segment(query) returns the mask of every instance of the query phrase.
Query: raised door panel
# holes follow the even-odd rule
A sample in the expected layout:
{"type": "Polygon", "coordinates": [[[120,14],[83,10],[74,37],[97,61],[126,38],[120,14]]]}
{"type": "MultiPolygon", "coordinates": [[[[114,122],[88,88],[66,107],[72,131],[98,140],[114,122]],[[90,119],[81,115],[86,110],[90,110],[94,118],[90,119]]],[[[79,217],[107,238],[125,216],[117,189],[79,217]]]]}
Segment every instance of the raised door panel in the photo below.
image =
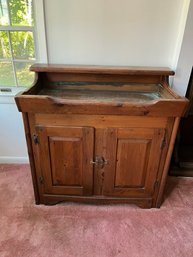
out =
{"type": "Polygon", "coordinates": [[[39,146],[41,162],[41,166],[43,178],[44,193],[53,194],[76,195],[91,195],[93,188],[93,168],[89,161],[93,159],[94,139],[94,129],[86,127],[64,127],[56,126],[44,127],[38,126],[36,127],[39,137],[39,146]]]}
{"type": "Polygon", "coordinates": [[[64,186],[81,186],[82,180],[82,164],[83,162],[82,157],[84,157],[80,154],[82,150],[82,142],[81,138],[72,138],[54,137],[50,137],[49,140],[50,150],[50,154],[53,185],[64,186]],[[61,169],[62,167],[62,171],[61,173],[61,169]]]}
{"type": "Polygon", "coordinates": [[[145,172],[147,165],[147,161],[149,153],[150,147],[150,141],[148,140],[136,139],[120,139],[117,143],[117,160],[115,166],[116,164],[115,183],[115,187],[142,187],[144,183],[145,176],[145,172]],[[137,158],[138,154],[140,157],[140,159],[137,158]],[[128,171],[128,167],[130,171],[129,173],[128,171]]]}
{"type": "Polygon", "coordinates": [[[161,152],[161,143],[164,139],[165,129],[147,129],[135,128],[133,129],[108,129],[107,138],[107,145],[111,145],[110,152],[107,148],[106,157],[108,163],[105,168],[104,177],[104,188],[103,193],[104,195],[132,197],[148,197],[152,196],[154,189],[154,184],[156,180],[159,164],[161,152]]]}

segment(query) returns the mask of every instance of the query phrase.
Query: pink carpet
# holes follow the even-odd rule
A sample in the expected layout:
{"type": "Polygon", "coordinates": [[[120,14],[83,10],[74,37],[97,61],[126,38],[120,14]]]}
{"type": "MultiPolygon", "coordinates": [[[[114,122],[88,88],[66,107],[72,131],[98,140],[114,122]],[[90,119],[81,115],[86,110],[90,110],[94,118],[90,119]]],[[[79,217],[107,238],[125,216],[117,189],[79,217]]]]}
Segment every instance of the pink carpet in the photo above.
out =
{"type": "Polygon", "coordinates": [[[167,185],[164,203],[160,209],[150,209],[146,210],[130,205],[99,206],[67,203],[50,207],[34,204],[29,165],[0,165],[0,257],[91,257],[193,257],[193,178],[169,178],[167,185]]]}

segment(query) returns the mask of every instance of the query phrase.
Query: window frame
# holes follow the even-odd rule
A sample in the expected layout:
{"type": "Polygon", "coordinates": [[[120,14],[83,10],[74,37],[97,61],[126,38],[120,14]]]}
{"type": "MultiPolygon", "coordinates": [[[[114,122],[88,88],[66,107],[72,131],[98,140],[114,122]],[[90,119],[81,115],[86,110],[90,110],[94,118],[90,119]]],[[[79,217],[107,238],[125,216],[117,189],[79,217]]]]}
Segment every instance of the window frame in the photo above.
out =
{"type": "MultiPolygon", "coordinates": [[[[6,31],[4,32],[11,31],[25,31],[32,32],[33,34],[35,53],[35,61],[33,62],[44,63],[48,64],[47,43],[46,37],[45,22],[44,1],[45,0],[33,0],[34,23],[33,27],[31,26],[0,26],[0,31],[6,31]]],[[[1,96],[8,96],[7,100],[8,99],[10,99],[10,96],[15,96],[18,92],[23,91],[28,88],[23,86],[21,87],[17,85],[15,86],[4,86],[0,85],[0,88],[11,90],[11,92],[4,92],[0,91],[0,103],[3,102],[3,104],[5,99],[2,101],[1,96]]],[[[15,80],[17,81],[16,75],[16,71],[14,67],[13,62],[28,62],[30,63],[34,61],[29,60],[25,60],[14,58],[13,57],[11,46],[10,45],[11,53],[11,58],[8,60],[9,59],[4,59],[5,61],[11,61],[13,67],[15,80]]],[[[10,100],[7,101],[10,102],[10,100]]],[[[2,58],[1,61],[3,60],[2,58]]]]}

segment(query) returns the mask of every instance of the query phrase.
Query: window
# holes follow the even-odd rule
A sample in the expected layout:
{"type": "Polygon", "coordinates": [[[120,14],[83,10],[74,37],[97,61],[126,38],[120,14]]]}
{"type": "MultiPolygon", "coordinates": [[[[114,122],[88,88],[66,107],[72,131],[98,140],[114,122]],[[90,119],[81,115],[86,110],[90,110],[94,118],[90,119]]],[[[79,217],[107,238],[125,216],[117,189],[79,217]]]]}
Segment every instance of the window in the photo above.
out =
{"type": "MultiPolygon", "coordinates": [[[[29,72],[29,68],[37,59],[36,53],[37,51],[35,44],[36,39],[34,21],[34,8],[33,4],[38,1],[32,0],[0,0],[0,85],[1,91],[8,91],[15,88],[27,87],[31,85],[34,79],[34,73],[29,72]]],[[[39,0],[38,6],[41,1],[39,0]]]]}

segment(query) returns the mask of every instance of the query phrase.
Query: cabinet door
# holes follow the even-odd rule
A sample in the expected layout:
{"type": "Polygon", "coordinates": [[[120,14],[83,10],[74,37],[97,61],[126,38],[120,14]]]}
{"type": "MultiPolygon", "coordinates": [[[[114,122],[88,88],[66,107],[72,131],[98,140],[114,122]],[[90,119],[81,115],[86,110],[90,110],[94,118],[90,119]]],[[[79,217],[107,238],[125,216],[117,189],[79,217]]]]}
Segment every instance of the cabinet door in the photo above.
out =
{"type": "Polygon", "coordinates": [[[89,127],[71,127],[49,126],[44,127],[38,126],[36,128],[38,133],[39,139],[39,146],[40,160],[43,178],[42,177],[43,182],[42,185],[44,188],[44,193],[52,194],[75,195],[91,195],[93,187],[93,167],[89,161],[93,159],[94,139],[94,129],[89,127]]]}
{"type": "Polygon", "coordinates": [[[108,163],[105,168],[104,177],[104,195],[128,197],[148,197],[152,195],[154,191],[154,185],[156,180],[160,159],[162,144],[162,140],[164,140],[165,129],[137,128],[129,129],[119,129],[108,129],[107,136],[107,146],[106,159],[108,163]]]}

